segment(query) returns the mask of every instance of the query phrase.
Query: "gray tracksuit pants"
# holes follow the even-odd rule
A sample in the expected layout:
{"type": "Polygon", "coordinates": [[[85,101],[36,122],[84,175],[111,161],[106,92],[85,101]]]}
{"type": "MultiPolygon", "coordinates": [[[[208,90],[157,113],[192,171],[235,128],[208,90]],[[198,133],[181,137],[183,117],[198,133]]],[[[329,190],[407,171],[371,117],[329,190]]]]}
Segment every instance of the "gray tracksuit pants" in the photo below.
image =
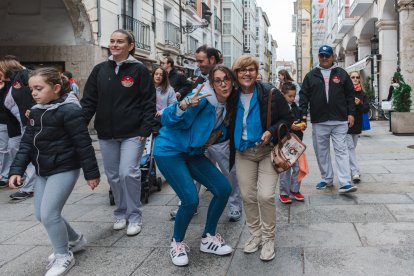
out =
{"type": "Polygon", "coordinates": [[[321,181],[328,183],[333,183],[334,174],[331,161],[330,148],[330,141],[332,138],[333,149],[334,147],[338,179],[340,188],[341,187],[351,183],[350,170],[348,148],[347,149],[346,137],[348,129],[348,125],[346,121],[329,121],[325,122],[312,124],[312,132],[313,144],[317,160],[321,175],[321,181]]]}
{"type": "Polygon", "coordinates": [[[53,247],[55,254],[68,254],[68,241],[74,241],[78,239],[79,235],[61,215],[64,206],[75,185],[80,173],[80,169],[77,169],[45,177],[37,176],[34,186],[34,199],[35,215],[36,219],[42,223],[46,230],[53,247]]]}
{"type": "Polygon", "coordinates": [[[145,146],[145,140],[141,142],[137,136],[132,138],[104,140],[100,138],[99,142],[104,165],[105,172],[113,194],[116,206],[114,213],[115,219],[126,219],[131,223],[142,223],[142,213],[140,209],[141,205],[140,196],[141,198],[141,179],[140,162],[145,146]]]}
{"type": "Polygon", "coordinates": [[[359,134],[347,134],[346,141],[347,139],[347,144],[349,155],[349,161],[351,173],[351,176],[358,175],[360,174],[356,156],[356,149],[359,137],[359,134]]]}

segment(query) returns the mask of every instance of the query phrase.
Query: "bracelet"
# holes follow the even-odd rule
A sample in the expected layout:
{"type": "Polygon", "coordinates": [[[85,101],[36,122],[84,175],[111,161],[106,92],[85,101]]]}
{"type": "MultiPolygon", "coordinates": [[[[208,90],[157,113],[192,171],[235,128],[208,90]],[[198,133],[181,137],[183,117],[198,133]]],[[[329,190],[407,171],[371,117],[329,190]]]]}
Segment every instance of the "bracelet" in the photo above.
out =
{"type": "Polygon", "coordinates": [[[190,106],[192,102],[192,99],[190,97],[186,97],[183,99],[184,101],[187,105],[188,106],[190,106]]]}

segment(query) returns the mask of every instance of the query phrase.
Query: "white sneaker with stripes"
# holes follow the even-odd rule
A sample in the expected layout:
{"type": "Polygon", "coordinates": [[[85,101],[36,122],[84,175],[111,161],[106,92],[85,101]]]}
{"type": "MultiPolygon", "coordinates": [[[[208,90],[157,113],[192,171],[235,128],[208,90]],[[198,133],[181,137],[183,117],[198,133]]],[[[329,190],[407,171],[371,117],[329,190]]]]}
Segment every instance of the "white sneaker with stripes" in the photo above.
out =
{"type": "Polygon", "coordinates": [[[55,258],[50,268],[46,273],[45,276],[55,276],[64,275],[72,268],[75,263],[75,260],[72,252],[70,250],[69,253],[64,255],[60,254],[55,254],[55,258]]]}
{"type": "Polygon", "coordinates": [[[207,233],[205,238],[201,239],[200,247],[200,251],[207,253],[210,253],[218,255],[227,255],[231,253],[232,253],[232,248],[228,245],[226,245],[224,240],[218,232],[215,236],[211,236],[211,235],[207,233]]]}
{"type": "Polygon", "coordinates": [[[188,246],[183,242],[176,242],[174,238],[171,243],[170,250],[170,256],[172,261],[174,265],[179,266],[185,266],[189,263],[188,258],[187,252],[191,251],[190,250],[188,246]]]}

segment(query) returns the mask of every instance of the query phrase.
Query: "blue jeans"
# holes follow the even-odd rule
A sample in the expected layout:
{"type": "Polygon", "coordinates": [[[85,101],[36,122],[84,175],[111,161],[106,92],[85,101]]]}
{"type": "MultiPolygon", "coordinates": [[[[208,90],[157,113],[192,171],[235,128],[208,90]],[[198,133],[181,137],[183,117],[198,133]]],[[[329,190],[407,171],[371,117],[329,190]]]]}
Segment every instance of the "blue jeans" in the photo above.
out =
{"type": "Polygon", "coordinates": [[[231,187],[229,182],[217,168],[203,155],[189,156],[188,154],[182,153],[182,154],[170,156],[154,156],[159,169],[180,199],[181,203],[176,216],[175,221],[173,238],[179,242],[183,241],[189,224],[193,216],[197,209],[199,202],[198,192],[194,184],[193,179],[205,186],[214,196],[209,205],[204,234],[208,233],[215,236],[218,221],[226,206],[229,197],[231,193],[231,187]]]}

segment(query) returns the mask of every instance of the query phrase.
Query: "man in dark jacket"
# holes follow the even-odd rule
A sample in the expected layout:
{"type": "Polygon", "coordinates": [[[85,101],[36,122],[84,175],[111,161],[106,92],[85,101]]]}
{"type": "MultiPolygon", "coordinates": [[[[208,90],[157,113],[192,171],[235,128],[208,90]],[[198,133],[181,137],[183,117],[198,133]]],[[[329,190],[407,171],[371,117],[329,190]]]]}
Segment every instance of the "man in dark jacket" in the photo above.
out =
{"type": "Polygon", "coordinates": [[[354,122],[355,104],[353,84],[346,71],[338,67],[334,63],[334,56],[332,47],[325,45],[319,48],[319,65],[308,73],[304,79],[300,93],[300,104],[303,120],[306,120],[309,106],[312,125],[314,148],[321,174],[321,180],[316,186],[317,189],[324,189],[333,185],[333,181],[334,175],[330,155],[330,139],[332,139],[337,167],[337,171],[339,183],[339,193],[355,192],[357,188],[351,184],[351,176],[346,139],[348,128],[353,126],[354,122]]]}
{"type": "Polygon", "coordinates": [[[176,95],[177,99],[181,99],[185,97],[190,91],[191,93],[192,84],[183,74],[179,73],[177,69],[174,66],[174,59],[171,57],[167,57],[161,64],[165,70],[167,70],[169,78],[170,85],[171,85],[176,93],[176,95]]]}

